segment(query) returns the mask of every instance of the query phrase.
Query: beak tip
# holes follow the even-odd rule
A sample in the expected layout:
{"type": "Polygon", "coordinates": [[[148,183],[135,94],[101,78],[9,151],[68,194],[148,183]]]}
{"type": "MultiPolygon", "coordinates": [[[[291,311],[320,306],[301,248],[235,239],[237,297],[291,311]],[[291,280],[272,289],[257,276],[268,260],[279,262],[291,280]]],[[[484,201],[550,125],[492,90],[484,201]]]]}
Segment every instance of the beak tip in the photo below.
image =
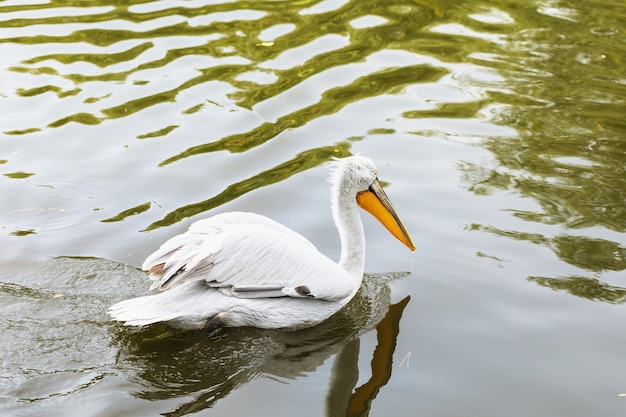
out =
{"type": "Polygon", "coordinates": [[[408,239],[403,239],[399,238],[400,241],[413,252],[414,251],[416,250],[416,247],[414,243],[410,238],[408,239]]]}

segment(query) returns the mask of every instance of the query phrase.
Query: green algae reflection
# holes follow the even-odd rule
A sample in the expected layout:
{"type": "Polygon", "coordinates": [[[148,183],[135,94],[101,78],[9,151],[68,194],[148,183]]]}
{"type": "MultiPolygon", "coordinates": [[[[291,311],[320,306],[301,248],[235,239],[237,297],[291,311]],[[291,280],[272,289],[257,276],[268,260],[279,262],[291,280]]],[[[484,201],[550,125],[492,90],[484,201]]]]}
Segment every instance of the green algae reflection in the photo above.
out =
{"type": "Polygon", "coordinates": [[[230,185],[220,193],[206,200],[181,207],[168,213],[164,218],[149,225],[144,231],[148,231],[162,227],[169,226],[194,215],[210,210],[256,189],[282,181],[298,173],[315,167],[329,160],[331,156],[340,157],[350,156],[350,143],[343,142],[335,145],[308,150],[285,162],[242,181],[230,185]]]}
{"type": "MultiPolygon", "coordinates": [[[[94,52],[68,52],[40,55],[24,60],[21,66],[12,67],[13,71],[62,77],[78,85],[91,82],[125,82],[134,74],[140,71],[162,68],[182,58],[190,56],[210,56],[217,59],[231,57],[242,58],[242,64],[219,64],[206,68],[198,68],[199,75],[183,81],[175,88],[132,99],[116,106],[98,109],[106,118],[126,117],[160,103],[173,102],[182,91],[212,81],[225,81],[237,89],[230,96],[241,107],[251,109],[257,104],[280,94],[322,72],[349,64],[362,62],[374,53],[387,49],[396,49],[419,53],[420,45],[415,46],[424,35],[423,28],[444,13],[430,2],[417,2],[404,0],[383,5],[375,1],[351,1],[331,10],[320,13],[300,13],[319,3],[315,1],[281,3],[267,2],[237,2],[189,7],[166,7],[160,10],[143,13],[129,10],[130,6],[116,2],[98,1],[89,4],[105,7],[80,16],[54,16],[31,19],[14,19],[3,23],[5,27],[21,28],[33,25],[58,25],[74,23],[99,25],[103,28],[78,30],[66,35],[39,35],[8,37],[0,41],[28,45],[40,45],[49,43],[88,44],[97,47],[94,52]],[[285,69],[270,69],[262,67],[285,52],[303,47],[318,39],[334,34],[349,40],[349,44],[316,54],[304,62],[285,69]],[[144,60],[140,59],[145,53],[156,48],[156,40],[170,37],[206,39],[198,44],[165,50],[163,56],[144,60]],[[127,62],[137,62],[122,70],[89,74],[74,73],[48,66],[37,66],[53,60],[66,66],[79,63],[91,64],[103,69],[127,62]],[[140,31],[104,27],[110,21],[145,23],[168,17],[184,17],[186,21],[140,31]],[[255,72],[266,72],[276,76],[276,80],[268,85],[238,79],[241,74],[255,72]],[[383,16],[387,23],[363,28],[354,27],[353,20],[372,15],[383,16]],[[293,25],[293,29],[268,42],[263,41],[262,34],[278,25],[293,25]],[[108,46],[129,41],[141,42],[116,52],[107,51],[108,46]],[[204,24],[196,24],[192,19],[216,15],[224,16],[224,20],[215,19],[204,24]]],[[[82,111],[47,123],[48,127],[60,127],[71,121],[86,124],[96,124],[102,121],[99,115],[82,111]]],[[[80,87],[67,91],[54,84],[21,91],[25,95],[36,95],[50,90],[61,97],[80,92],[80,87]]],[[[5,11],[45,9],[48,5],[8,6],[5,11]]],[[[387,92],[395,85],[391,83],[379,86],[387,92]]],[[[386,83],[392,80],[381,75],[381,82],[386,83]]],[[[347,90],[334,92],[350,94],[350,85],[347,90]]],[[[427,77],[415,82],[427,82],[427,77]]]]}
{"type": "Polygon", "coordinates": [[[270,140],[286,130],[302,126],[320,117],[334,113],[353,102],[387,93],[392,89],[408,85],[435,81],[447,73],[444,69],[436,68],[426,65],[417,65],[398,68],[391,68],[359,78],[348,85],[331,89],[323,93],[320,101],[312,105],[280,117],[274,122],[265,122],[251,131],[226,137],[214,142],[196,146],[188,149],[177,155],[167,159],[159,165],[163,166],[194,155],[225,150],[232,152],[243,152],[260,145],[270,140]]]}
{"type": "Polygon", "coordinates": [[[151,202],[147,202],[137,206],[123,211],[112,217],[105,219],[101,220],[101,222],[106,223],[113,222],[117,222],[125,220],[128,217],[140,214],[149,210],[152,204],[151,202]]]}
{"type": "Polygon", "coordinates": [[[19,172],[8,173],[4,174],[3,175],[9,178],[16,179],[23,179],[28,178],[36,174],[32,173],[23,172],[19,171],[19,172]]]}

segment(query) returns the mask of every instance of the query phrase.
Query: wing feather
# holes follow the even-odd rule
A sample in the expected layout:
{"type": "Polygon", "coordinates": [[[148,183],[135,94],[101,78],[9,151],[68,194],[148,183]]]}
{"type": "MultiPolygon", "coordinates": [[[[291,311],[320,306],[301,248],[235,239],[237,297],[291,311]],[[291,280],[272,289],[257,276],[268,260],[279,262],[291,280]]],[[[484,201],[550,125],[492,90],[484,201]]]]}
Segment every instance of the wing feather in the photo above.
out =
{"type": "Polygon", "coordinates": [[[194,223],[188,231],[167,241],[143,263],[143,267],[154,281],[151,287],[166,290],[184,282],[203,280],[207,285],[228,295],[240,298],[251,298],[290,297],[338,300],[350,295],[354,288],[354,282],[347,272],[318,251],[307,239],[289,229],[265,217],[249,213],[227,213],[194,223]]]}

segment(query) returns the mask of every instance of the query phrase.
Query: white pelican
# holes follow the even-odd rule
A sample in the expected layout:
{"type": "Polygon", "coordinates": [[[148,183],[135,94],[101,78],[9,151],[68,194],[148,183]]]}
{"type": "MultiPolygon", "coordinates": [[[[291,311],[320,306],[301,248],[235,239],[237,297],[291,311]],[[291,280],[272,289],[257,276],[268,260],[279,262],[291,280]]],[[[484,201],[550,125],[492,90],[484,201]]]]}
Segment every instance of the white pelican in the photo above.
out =
{"type": "Polygon", "coordinates": [[[358,210],[359,206],[371,213],[397,238],[412,251],[416,248],[377,179],[377,168],[371,160],[360,155],[334,160],[331,169],[331,204],[333,218],[341,239],[341,255],[339,263],[335,263],[321,253],[306,239],[297,233],[261,215],[238,212],[225,213],[193,223],[187,231],[170,239],[144,261],[142,267],[154,281],[150,288],[161,290],[158,294],[126,300],[114,305],[108,310],[113,319],[129,325],[145,325],[161,322],[177,327],[187,328],[251,326],[262,328],[286,328],[295,329],[313,326],[334,314],[353,297],[361,285],[364,271],[365,245],[364,231],[358,210]]]}

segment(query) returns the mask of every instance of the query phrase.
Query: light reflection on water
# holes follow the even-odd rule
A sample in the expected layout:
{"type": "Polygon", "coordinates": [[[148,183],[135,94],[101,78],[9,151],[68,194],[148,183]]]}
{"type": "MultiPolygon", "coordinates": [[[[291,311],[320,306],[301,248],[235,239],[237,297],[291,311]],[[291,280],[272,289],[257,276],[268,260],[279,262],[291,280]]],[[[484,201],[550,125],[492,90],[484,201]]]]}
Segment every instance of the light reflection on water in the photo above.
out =
{"type": "MultiPolygon", "coordinates": [[[[287,391],[295,401],[283,400],[282,410],[308,409],[334,416],[338,408],[322,406],[322,398],[347,397],[332,378],[331,362],[361,352],[350,387],[376,385],[386,399],[375,399],[373,410],[451,414],[470,409],[474,414],[547,415],[545,410],[613,415],[620,409],[621,358],[626,240],[624,121],[624,5],[618,1],[564,6],[557,2],[513,2],[375,1],[234,2],[229,1],[1,2],[0,7],[0,104],[0,189],[1,297],[6,324],[3,378],[14,393],[2,397],[24,416],[53,403],[60,413],[100,398],[113,409],[163,411],[242,414],[243,404],[287,391]],[[201,216],[228,210],[250,210],[269,215],[307,236],[327,254],[337,252],[336,233],[329,222],[324,163],[330,158],[361,152],[377,161],[388,191],[419,247],[413,260],[389,242],[381,229],[367,218],[368,271],[410,270],[412,275],[391,283],[396,303],[410,293],[399,334],[384,340],[398,344],[395,364],[412,351],[412,367],[397,369],[383,384],[367,384],[377,343],[374,322],[349,336],[330,332],[330,349],[317,365],[277,384],[259,377],[273,372],[253,361],[227,371],[226,376],[248,375],[245,390],[236,385],[221,396],[214,393],[210,374],[166,366],[169,333],[152,342],[158,360],[127,346],[145,339],[105,325],[104,308],[119,299],[142,292],[141,275],[106,261],[66,262],[63,267],[40,259],[60,255],[93,256],[138,265],[158,244],[201,216]],[[126,395],[169,369],[172,385],[201,384],[177,396],[126,395]],[[113,289],[101,282],[87,295],[70,290],[91,277],[89,268],[115,282],[113,289]],[[60,275],[56,285],[43,271],[33,272],[30,261],[60,275]],[[88,339],[94,354],[74,347],[88,339]],[[573,382],[578,379],[590,382],[582,389],[573,382]],[[64,329],[54,329],[55,320],[65,322],[64,329]],[[510,393],[524,393],[522,404],[510,393]],[[44,351],[43,362],[30,363],[44,351]]],[[[215,348],[204,336],[182,335],[180,358],[185,363],[215,348]]],[[[280,347],[274,334],[239,329],[228,333],[224,349],[268,340],[280,347]]],[[[265,403],[258,413],[275,415],[277,409],[265,403]]]]}

